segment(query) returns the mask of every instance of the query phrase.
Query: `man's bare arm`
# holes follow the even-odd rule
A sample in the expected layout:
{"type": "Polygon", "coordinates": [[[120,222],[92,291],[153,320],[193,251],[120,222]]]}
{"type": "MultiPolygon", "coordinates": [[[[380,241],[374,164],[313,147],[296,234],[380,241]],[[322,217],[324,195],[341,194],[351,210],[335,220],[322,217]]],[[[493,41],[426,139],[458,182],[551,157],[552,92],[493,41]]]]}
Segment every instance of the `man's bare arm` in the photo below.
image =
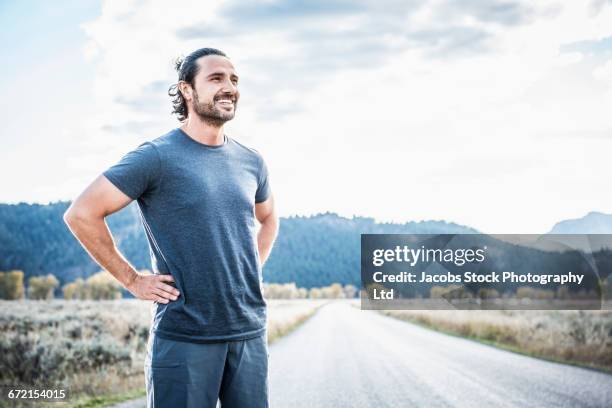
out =
{"type": "Polygon", "coordinates": [[[90,255],[100,266],[108,271],[125,287],[135,296],[140,299],[156,301],[160,303],[167,303],[171,300],[176,300],[179,293],[177,289],[165,282],[173,282],[173,275],[147,275],[139,274],[136,270],[123,256],[117,248],[105,221],[105,217],[120,210],[129,204],[132,200],[101,174],[81,193],[64,214],[64,220],[71,231],[90,255]]]}
{"type": "Polygon", "coordinates": [[[272,193],[266,201],[255,204],[255,214],[257,219],[261,225],[257,238],[260,261],[261,265],[263,266],[271,251],[274,242],[277,236],[279,227],[279,220],[274,207],[274,199],[272,193]]]}

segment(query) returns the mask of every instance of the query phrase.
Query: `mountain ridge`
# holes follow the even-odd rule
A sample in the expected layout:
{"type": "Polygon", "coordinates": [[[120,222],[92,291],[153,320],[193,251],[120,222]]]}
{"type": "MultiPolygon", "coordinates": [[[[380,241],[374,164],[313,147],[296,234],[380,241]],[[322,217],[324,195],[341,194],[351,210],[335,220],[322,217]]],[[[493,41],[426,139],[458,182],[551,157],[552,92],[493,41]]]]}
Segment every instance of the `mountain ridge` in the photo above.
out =
{"type": "MultiPolygon", "coordinates": [[[[403,223],[376,223],[374,218],[360,217],[346,218],[330,211],[308,216],[297,215],[281,218],[279,235],[270,257],[264,268],[264,281],[281,283],[294,282],[299,286],[308,288],[328,285],[335,283],[360,285],[360,233],[380,234],[419,233],[478,233],[476,229],[444,221],[414,221],[403,223]]],[[[0,204],[0,270],[23,270],[26,278],[53,273],[62,284],[81,278],[86,278],[100,269],[72,235],[63,221],[63,214],[70,204],[69,200],[46,204],[30,203],[0,204]]],[[[107,222],[119,249],[137,269],[150,269],[148,245],[139,217],[139,211],[135,202],[122,210],[108,217],[107,222]]]]}
{"type": "Polygon", "coordinates": [[[584,216],[579,218],[563,220],[555,224],[548,234],[612,234],[612,215],[597,211],[591,211],[584,216]]]}

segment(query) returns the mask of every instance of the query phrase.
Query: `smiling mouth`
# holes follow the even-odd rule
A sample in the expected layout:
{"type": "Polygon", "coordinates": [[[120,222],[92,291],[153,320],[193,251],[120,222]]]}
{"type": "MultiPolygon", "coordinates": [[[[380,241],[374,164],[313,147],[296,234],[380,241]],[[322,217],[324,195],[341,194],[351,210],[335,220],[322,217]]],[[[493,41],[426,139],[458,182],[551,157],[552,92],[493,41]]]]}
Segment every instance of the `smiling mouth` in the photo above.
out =
{"type": "Polygon", "coordinates": [[[235,103],[233,99],[229,98],[218,98],[215,102],[222,106],[227,107],[233,107],[235,103]]]}

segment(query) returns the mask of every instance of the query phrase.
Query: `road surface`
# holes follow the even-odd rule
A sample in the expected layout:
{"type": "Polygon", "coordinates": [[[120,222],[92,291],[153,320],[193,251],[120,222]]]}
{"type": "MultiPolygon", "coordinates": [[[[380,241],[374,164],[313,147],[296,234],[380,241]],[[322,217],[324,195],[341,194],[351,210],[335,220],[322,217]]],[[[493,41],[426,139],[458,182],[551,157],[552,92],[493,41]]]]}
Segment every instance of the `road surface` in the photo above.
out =
{"type": "Polygon", "coordinates": [[[333,303],[323,307],[310,319],[294,332],[276,342],[270,349],[270,380],[271,406],[283,408],[346,407],[503,407],[612,407],[612,375],[532,358],[456,337],[443,334],[370,311],[363,311],[344,303],[333,303]]]}

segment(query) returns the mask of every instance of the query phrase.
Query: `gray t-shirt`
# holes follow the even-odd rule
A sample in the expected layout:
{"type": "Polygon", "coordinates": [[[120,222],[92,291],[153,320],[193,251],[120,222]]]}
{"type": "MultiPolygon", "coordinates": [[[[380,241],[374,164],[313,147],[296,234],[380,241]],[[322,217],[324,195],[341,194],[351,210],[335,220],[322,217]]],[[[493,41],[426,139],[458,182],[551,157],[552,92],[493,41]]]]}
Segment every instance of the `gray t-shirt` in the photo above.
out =
{"type": "Polygon", "coordinates": [[[200,143],[177,128],[158,138],[140,145],[103,173],[106,178],[127,195],[137,201],[150,249],[153,274],[172,274],[180,294],[178,300],[163,304],[154,302],[152,330],[160,337],[172,340],[202,342],[248,339],[264,334],[266,327],[266,303],[262,294],[262,274],[256,240],[255,204],[267,200],[270,194],[267,168],[260,154],[225,135],[223,145],[211,146],[200,143]]]}

